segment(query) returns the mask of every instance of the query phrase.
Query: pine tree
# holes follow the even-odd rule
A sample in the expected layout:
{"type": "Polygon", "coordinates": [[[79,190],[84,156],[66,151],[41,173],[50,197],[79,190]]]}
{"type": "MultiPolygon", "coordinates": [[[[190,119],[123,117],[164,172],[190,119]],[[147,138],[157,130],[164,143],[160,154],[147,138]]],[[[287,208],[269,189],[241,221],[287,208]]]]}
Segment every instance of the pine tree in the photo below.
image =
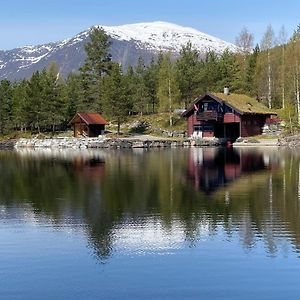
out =
{"type": "Polygon", "coordinates": [[[111,67],[111,56],[109,52],[108,53],[110,44],[109,37],[102,28],[95,27],[91,30],[90,37],[90,41],[85,45],[86,57],[85,63],[80,70],[82,75],[82,87],[83,93],[81,98],[83,103],[82,107],[87,109],[91,111],[93,110],[97,111],[101,109],[101,81],[102,77],[106,75],[109,71],[111,67]]]}
{"type": "Polygon", "coordinates": [[[57,65],[53,62],[49,67],[43,79],[44,81],[43,87],[44,101],[44,105],[47,109],[46,113],[44,113],[44,118],[45,126],[51,127],[54,133],[56,126],[62,124],[65,120],[66,98],[66,92],[65,85],[64,81],[60,77],[57,65]]]}
{"type": "Polygon", "coordinates": [[[134,104],[134,110],[142,115],[147,111],[147,106],[148,100],[147,89],[145,85],[145,64],[142,58],[143,57],[139,57],[137,65],[135,72],[136,80],[135,85],[136,85],[135,89],[134,104]]]}
{"type": "Polygon", "coordinates": [[[118,130],[118,135],[120,132],[120,127],[123,121],[125,121],[129,114],[130,108],[130,104],[129,95],[125,92],[127,91],[124,83],[120,66],[116,63],[114,63],[108,75],[103,78],[102,85],[103,110],[106,115],[110,117],[111,120],[117,122],[118,130]]]}
{"type": "Polygon", "coordinates": [[[9,130],[10,126],[11,119],[12,99],[12,87],[10,81],[6,80],[2,80],[0,83],[0,134],[4,134],[5,133],[9,130]]]}
{"type": "Polygon", "coordinates": [[[151,62],[146,68],[143,76],[147,98],[147,105],[150,105],[152,109],[151,110],[153,114],[156,110],[156,107],[158,103],[157,93],[158,83],[158,78],[159,66],[157,62],[156,64],[152,58],[151,62]]]}
{"type": "Polygon", "coordinates": [[[66,81],[66,119],[69,120],[78,112],[80,111],[80,105],[82,102],[81,95],[81,76],[77,74],[71,73],[68,77],[66,81]]]}
{"type": "Polygon", "coordinates": [[[42,76],[39,71],[36,71],[32,76],[28,82],[27,89],[28,101],[26,109],[27,114],[27,118],[32,129],[37,129],[39,133],[41,130],[41,125],[43,122],[43,93],[42,82],[41,80],[42,76]]]}
{"type": "Polygon", "coordinates": [[[199,62],[199,53],[195,48],[194,50],[190,41],[187,45],[183,46],[180,51],[180,55],[176,62],[176,71],[177,79],[183,102],[181,106],[186,108],[191,101],[198,95],[201,90],[199,86],[200,81],[199,72],[200,63],[199,62]]]}
{"type": "Polygon", "coordinates": [[[255,76],[257,61],[260,51],[259,45],[256,45],[256,46],[253,51],[250,55],[248,55],[246,62],[246,67],[245,72],[244,83],[243,87],[244,93],[248,94],[252,96],[256,95],[257,97],[257,87],[255,81],[255,76]]]}
{"type": "Polygon", "coordinates": [[[28,105],[28,101],[29,101],[27,93],[27,82],[25,79],[20,82],[14,84],[12,91],[12,118],[13,126],[15,130],[22,130],[20,131],[26,130],[27,125],[28,122],[26,108],[28,105]]]}
{"type": "Polygon", "coordinates": [[[202,86],[201,93],[209,91],[212,91],[217,90],[217,84],[216,84],[221,78],[219,70],[219,60],[217,55],[213,51],[209,51],[206,55],[205,59],[201,62],[199,73],[200,74],[200,78],[201,86],[202,86]]]}
{"type": "Polygon", "coordinates": [[[217,84],[217,90],[222,90],[226,86],[231,87],[235,87],[237,83],[237,78],[238,68],[236,59],[234,55],[227,50],[225,50],[221,56],[219,60],[219,66],[218,68],[220,73],[220,77],[221,77],[217,84]]]}

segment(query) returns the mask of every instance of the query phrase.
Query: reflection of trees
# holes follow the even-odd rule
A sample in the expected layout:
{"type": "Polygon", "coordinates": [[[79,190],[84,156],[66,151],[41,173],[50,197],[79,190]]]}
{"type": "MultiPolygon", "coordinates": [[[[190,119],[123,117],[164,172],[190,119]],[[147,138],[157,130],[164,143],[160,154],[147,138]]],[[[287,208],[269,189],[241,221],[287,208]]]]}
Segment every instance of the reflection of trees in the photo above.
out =
{"type": "MultiPolygon", "coordinates": [[[[213,194],[207,195],[207,193],[196,190],[188,177],[190,151],[196,151],[189,149],[169,149],[171,150],[131,151],[120,151],[110,152],[105,161],[94,158],[70,160],[56,158],[36,159],[30,157],[16,158],[15,154],[0,153],[0,204],[9,207],[16,204],[30,204],[37,216],[47,216],[55,223],[72,222],[73,226],[86,225],[90,243],[98,256],[102,259],[110,256],[114,248],[116,228],[124,225],[128,220],[138,223],[150,216],[162,222],[165,231],[170,232],[175,220],[179,222],[184,231],[186,241],[192,246],[206,230],[211,235],[222,229],[229,239],[236,239],[237,233],[245,247],[251,249],[259,240],[263,240],[269,253],[275,254],[280,244],[288,236],[292,237],[290,241],[299,251],[300,239],[299,225],[300,185],[299,158],[289,152],[251,153],[240,152],[240,159],[234,157],[232,164],[243,160],[243,155],[254,156],[249,161],[261,161],[263,154],[267,169],[239,175],[237,179],[222,187],[213,194]],[[280,157],[282,168],[278,167],[278,157],[280,157]],[[277,169],[272,170],[275,165],[277,169]]],[[[221,160],[226,159],[226,154],[221,160]]]]}

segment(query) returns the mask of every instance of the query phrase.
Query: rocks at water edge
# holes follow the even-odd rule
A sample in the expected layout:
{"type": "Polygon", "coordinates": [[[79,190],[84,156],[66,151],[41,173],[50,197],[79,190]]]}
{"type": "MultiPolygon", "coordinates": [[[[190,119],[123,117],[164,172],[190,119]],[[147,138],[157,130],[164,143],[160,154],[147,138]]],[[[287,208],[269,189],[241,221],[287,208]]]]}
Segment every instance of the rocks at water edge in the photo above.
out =
{"type": "Polygon", "coordinates": [[[10,150],[14,149],[15,145],[17,141],[18,140],[12,139],[8,140],[0,141],[0,150],[10,150]]]}
{"type": "Polygon", "coordinates": [[[278,144],[281,146],[296,147],[300,147],[300,135],[295,135],[291,136],[285,137],[279,140],[278,144]]]}
{"type": "Polygon", "coordinates": [[[117,139],[100,137],[98,138],[69,138],[65,137],[63,138],[35,139],[20,139],[14,144],[15,148],[55,148],[59,149],[68,148],[77,149],[100,148],[111,148],[115,149],[124,148],[153,148],[176,147],[206,146],[217,146],[221,144],[217,139],[205,140],[159,140],[153,139],[149,140],[127,139],[117,139]]]}

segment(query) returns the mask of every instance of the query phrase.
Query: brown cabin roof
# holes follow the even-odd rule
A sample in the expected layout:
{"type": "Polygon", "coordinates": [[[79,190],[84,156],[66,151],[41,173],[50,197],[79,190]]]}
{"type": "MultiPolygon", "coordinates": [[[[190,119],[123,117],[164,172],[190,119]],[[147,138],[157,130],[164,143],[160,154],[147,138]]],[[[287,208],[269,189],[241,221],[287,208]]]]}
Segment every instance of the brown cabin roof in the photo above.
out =
{"type": "Polygon", "coordinates": [[[224,103],[231,107],[239,113],[242,114],[258,114],[277,115],[276,111],[271,110],[267,107],[255,99],[243,94],[232,94],[226,95],[222,93],[206,93],[200,97],[195,100],[192,104],[181,116],[188,116],[194,109],[194,104],[195,104],[205,99],[207,96],[211,98],[220,103],[224,103]]]}
{"type": "Polygon", "coordinates": [[[72,119],[69,123],[69,126],[77,122],[75,121],[79,118],[85,123],[88,125],[105,125],[109,123],[99,114],[97,113],[77,113],[72,119]]]}

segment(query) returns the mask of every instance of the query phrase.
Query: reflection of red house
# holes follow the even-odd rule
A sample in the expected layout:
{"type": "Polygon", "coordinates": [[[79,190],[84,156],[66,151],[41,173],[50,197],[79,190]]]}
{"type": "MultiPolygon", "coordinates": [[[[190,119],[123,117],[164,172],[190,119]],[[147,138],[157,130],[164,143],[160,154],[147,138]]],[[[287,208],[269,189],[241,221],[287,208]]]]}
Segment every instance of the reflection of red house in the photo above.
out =
{"type": "Polygon", "coordinates": [[[73,160],[73,164],[74,168],[79,175],[86,180],[90,181],[94,181],[96,182],[100,180],[105,174],[105,162],[101,159],[96,157],[90,158],[86,158],[83,156],[78,156],[73,160]]]}
{"type": "Polygon", "coordinates": [[[270,120],[272,115],[276,115],[276,113],[272,111],[254,99],[245,95],[224,93],[207,93],[195,100],[195,102],[181,115],[188,119],[188,135],[203,138],[207,137],[226,138],[234,139],[238,137],[247,137],[262,134],[262,130],[265,124],[270,120]]]}
{"type": "Polygon", "coordinates": [[[105,127],[108,123],[100,114],[96,113],[77,113],[72,119],[69,123],[70,124],[68,125],[73,127],[74,135],[74,137],[84,136],[85,137],[96,137],[104,133],[105,127]]]}
{"type": "Polygon", "coordinates": [[[190,150],[188,169],[188,177],[194,184],[196,189],[199,189],[207,193],[215,192],[219,188],[228,184],[245,174],[265,169],[266,167],[262,153],[256,153],[252,152],[242,153],[241,154],[233,149],[219,148],[196,148],[190,150]]]}

